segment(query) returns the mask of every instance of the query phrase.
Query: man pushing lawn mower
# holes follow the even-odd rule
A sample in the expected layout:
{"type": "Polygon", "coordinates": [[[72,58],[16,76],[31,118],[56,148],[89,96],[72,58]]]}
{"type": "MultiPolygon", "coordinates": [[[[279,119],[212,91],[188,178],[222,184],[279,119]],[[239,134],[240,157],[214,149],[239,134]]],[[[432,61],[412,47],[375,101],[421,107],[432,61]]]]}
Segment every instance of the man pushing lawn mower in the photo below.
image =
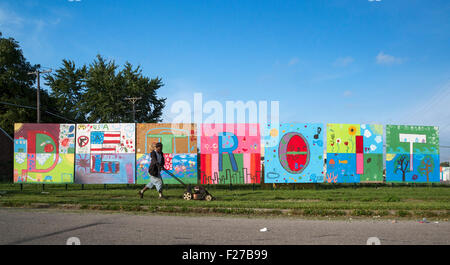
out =
{"type": "Polygon", "coordinates": [[[155,144],[155,149],[150,153],[151,159],[149,170],[150,182],[141,190],[138,193],[141,199],[142,199],[145,191],[155,186],[155,187],[159,193],[159,199],[165,199],[162,192],[163,184],[161,175],[161,171],[164,167],[165,161],[162,149],[163,145],[159,142],[155,144]]]}
{"type": "Polygon", "coordinates": [[[162,151],[163,145],[159,142],[151,146],[155,149],[150,153],[151,159],[149,168],[150,182],[141,190],[138,193],[141,199],[142,199],[145,191],[155,186],[159,193],[159,199],[165,199],[162,193],[163,182],[161,175],[161,170],[165,170],[165,172],[176,180],[186,188],[186,190],[183,195],[184,200],[205,200],[210,201],[215,198],[202,186],[197,186],[191,187],[191,184],[187,185],[176,176],[169,171],[164,169],[165,160],[162,151]]]}

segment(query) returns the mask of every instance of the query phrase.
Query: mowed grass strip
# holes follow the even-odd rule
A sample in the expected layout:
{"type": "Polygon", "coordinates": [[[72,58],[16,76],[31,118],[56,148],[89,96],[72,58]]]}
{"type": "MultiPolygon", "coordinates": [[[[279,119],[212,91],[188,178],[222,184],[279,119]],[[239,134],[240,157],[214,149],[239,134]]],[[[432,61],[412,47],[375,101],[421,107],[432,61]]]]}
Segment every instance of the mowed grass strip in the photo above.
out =
{"type": "Polygon", "coordinates": [[[83,209],[122,211],[142,211],[204,214],[209,213],[245,215],[276,215],[299,216],[381,216],[411,218],[421,217],[438,218],[448,218],[450,214],[450,188],[446,186],[433,187],[429,186],[413,187],[391,187],[387,186],[377,187],[344,187],[332,189],[263,189],[259,186],[254,190],[248,188],[230,190],[225,187],[209,186],[208,191],[217,199],[213,201],[186,201],[182,199],[183,189],[179,187],[171,187],[165,190],[166,200],[158,200],[156,190],[146,191],[144,199],[140,199],[136,193],[143,185],[107,185],[106,189],[101,185],[85,185],[83,191],[80,185],[68,185],[68,191],[64,185],[45,185],[44,191],[41,185],[24,184],[21,192],[19,184],[0,184],[0,205],[8,207],[57,207],[72,207],[83,209]]]}

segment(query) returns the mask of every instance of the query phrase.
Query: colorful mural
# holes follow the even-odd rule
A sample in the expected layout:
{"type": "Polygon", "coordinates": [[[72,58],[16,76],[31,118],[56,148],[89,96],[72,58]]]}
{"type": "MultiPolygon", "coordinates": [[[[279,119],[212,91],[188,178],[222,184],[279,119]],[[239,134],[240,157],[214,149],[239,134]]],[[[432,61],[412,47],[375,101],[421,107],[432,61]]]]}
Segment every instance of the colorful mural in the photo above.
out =
{"type": "Polygon", "coordinates": [[[14,127],[14,182],[19,183],[73,183],[74,179],[73,175],[74,171],[74,148],[75,128],[75,124],[30,124],[16,123],[14,127]]]}
{"type": "Polygon", "coordinates": [[[200,174],[201,184],[241,184],[260,183],[261,171],[261,142],[259,124],[202,124],[201,131],[201,151],[200,174]]]}
{"type": "MultiPolygon", "coordinates": [[[[165,169],[169,171],[182,180],[186,184],[198,184],[197,171],[197,133],[196,124],[181,124],[159,123],[150,123],[148,124],[137,124],[137,149],[136,156],[137,162],[136,166],[137,180],[137,184],[147,184],[149,180],[148,168],[151,160],[150,154],[153,149],[152,144],[160,141],[163,145],[163,150],[165,161],[165,169]]],[[[165,172],[161,172],[164,184],[180,184],[165,172]]]]}
{"type": "Polygon", "coordinates": [[[327,165],[325,182],[334,183],[383,182],[383,125],[355,124],[327,124],[327,165]]]}
{"type": "Polygon", "coordinates": [[[275,128],[270,124],[265,127],[263,135],[267,135],[264,141],[265,150],[264,155],[265,174],[264,183],[315,183],[324,181],[323,162],[324,149],[323,136],[323,124],[301,123],[285,123],[279,125],[279,128],[275,128]]]}
{"type": "Polygon", "coordinates": [[[439,182],[439,131],[438,127],[430,126],[389,125],[386,125],[386,182],[439,182]]]}
{"type": "Polygon", "coordinates": [[[75,171],[75,183],[86,184],[106,184],[135,183],[135,123],[127,123],[113,124],[77,124],[76,131],[76,148],[75,171]]]}
{"type": "MultiPolygon", "coordinates": [[[[240,184],[261,183],[261,152],[265,153],[265,183],[315,183],[319,182],[338,183],[383,182],[383,126],[364,124],[328,124],[326,142],[326,173],[323,168],[323,125],[319,123],[287,123],[278,125],[274,129],[270,123],[263,129],[265,149],[261,149],[261,137],[259,124],[202,124],[200,136],[200,158],[197,148],[197,128],[195,124],[136,124],[131,123],[117,124],[28,124],[16,123],[15,127],[14,152],[14,183],[71,183],[90,184],[149,183],[148,168],[153,143],[163,142],[167,170],[171,172],[189,184],[196,184],[199,178],[202,184],[240,184]]],[[[439,127],[427,126],[386,125],[386,182],[440,182],[439,154],[439,127]]],[[[179,183],[163,171],[164,184],[179,183]]]]}

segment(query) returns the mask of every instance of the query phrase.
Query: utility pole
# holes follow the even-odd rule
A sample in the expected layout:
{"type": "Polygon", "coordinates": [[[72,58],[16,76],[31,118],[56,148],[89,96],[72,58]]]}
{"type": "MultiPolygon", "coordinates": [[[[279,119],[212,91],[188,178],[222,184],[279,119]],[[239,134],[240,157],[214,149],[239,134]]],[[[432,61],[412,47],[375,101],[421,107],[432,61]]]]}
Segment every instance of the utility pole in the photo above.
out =
{"type": "Polygon", "coordinates": [[[40,71],[38,69],[34,72],[28,72],[29,75],[36,75],[37,79],[37,123],[40,123],[40,74],[48,73],[52,72],[51,68],[50,70],[40,71]]]}
{"type": "Polygon", "coordinates": [[[141,111],[135,109],[135,105],[136,101],[142,99],[142,97],[128,97],[124,99],[130,101],[130,103],[132,103],[133,108],[132,113],[133,111],[133,122],[137,122],[136,121],[135,115],[136,111],[141,111]]]}

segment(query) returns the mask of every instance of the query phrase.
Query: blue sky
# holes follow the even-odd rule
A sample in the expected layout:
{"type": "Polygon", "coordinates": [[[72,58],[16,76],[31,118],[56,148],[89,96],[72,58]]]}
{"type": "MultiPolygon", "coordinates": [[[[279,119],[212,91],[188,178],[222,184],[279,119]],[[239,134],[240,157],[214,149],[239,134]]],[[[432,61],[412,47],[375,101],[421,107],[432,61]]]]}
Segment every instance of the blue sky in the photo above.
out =
{"type": "MultiPolygon", "coordinates": [[[[331,1],[141,1],[83,0],[79,1],[57,0],[23,0],[17,1],[1,1],[0,6],[0,29],[6,37],[12,37],[18,40],[28,61],[55,69],[60,66],[63,58],[74,60],[79,65],[92,62],[98,53],[121,64],[127,61],[142,67],[145,75],[162,77],[164,85],[159,94],[168,98],[165,121],[170,122],[174,115],[170,113],[171,103],[181,99],[193,102],[193,92],[203,93],[203,100],[236,100],[276,100],[280,102],[280,121],[287,122],[361,123],[436,125],[440,127],[441,145],[450,146],[450,1],[339,0],[331,1]]],[[[441,148],[441,161],[450,160],[450,148],[441,148]]]]}

